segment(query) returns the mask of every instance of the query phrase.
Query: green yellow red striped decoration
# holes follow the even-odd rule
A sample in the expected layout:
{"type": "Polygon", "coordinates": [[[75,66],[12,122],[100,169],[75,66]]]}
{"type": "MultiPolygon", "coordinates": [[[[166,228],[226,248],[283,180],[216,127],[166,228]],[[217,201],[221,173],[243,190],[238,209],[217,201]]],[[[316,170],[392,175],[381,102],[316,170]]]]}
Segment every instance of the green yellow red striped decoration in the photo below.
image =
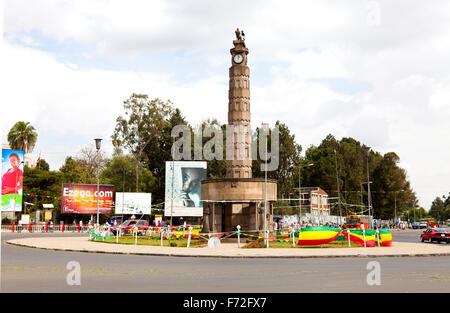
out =
{"type": "Polygon", "coordinates": [[[347,241],[350,234],[350,241],[361,245],[364,246],[364,238],[365,240],[365,246],[370,247],[374,247],[376,242],[376,231],[374,230],[364,230],[364,234],[362,230],[350,230],[350,232],[344,231],[344,235],[347,241]]]}
{"type": "Polygon", "coordinates": [[[392,235],[388,229],[380,229],[379,232],[380,245],[383,246],[391,246],[392,244],[392,235]]]}
{"type": "Polygon", "coordinates": [[[317,245],[326,244],[331,242],[335,240],[341,234],[341,230],[337,228],[323,227],[307,227],[300,230],[299,235],[298,245],[317,245]]]}

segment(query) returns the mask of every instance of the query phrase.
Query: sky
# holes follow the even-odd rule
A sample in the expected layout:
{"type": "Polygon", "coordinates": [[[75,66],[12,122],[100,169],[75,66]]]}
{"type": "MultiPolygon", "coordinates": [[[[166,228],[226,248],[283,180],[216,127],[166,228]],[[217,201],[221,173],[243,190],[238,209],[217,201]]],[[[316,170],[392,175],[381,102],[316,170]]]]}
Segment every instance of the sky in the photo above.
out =
{"type": "Polygon", "coordinates": [[[146,93],[151,98],[170,99],[194,125],[208,118],[216,118],[223,123],[227,123],[228,69],[231,64],[230,51],[237,27],[245,31],[250,72],[252,127],[265,122],[273,125],[278,119],[287,124],[304,150],[313,145],[317,145],[331,132],[337,139],[352,137],[381,153],[396,152],[421,205],[427,209],[435,197],[449,194],[450,146],[448,142],[450,131],[450,2],[446,0],[421,1],[417,0],[341,0],[288,1],[256,0],[241,1],[231,0],[127,0],[0,0],[1,78],[0,94],[2,143],[7,143],[6,134],[16,121],[29,121],[37,130],[38,142],[31,156],[37,159],[39,154],[57,171],[68,155],[76,156],[83,146],[94,146],[94,138],[103,138],[103,149],[107,154],[112,152],[111,140],[116,118],[123,113],[123,102],[133,93],[146,93]]]}

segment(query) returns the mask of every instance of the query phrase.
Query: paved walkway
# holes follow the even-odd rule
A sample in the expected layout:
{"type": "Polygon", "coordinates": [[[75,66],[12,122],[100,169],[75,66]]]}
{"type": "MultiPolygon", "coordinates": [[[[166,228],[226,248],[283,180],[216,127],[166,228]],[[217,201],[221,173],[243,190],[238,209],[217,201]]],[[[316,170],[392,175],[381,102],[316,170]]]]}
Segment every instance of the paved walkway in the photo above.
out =
{"type": "Polygon", "coordinates": [[[236,258],[309,258],[332,257],[372,257],[417,256],[450,256],[450,244],[440,243],[442,244],[394,242],[391,247],[330,248],[269,248],[239,249],[235,243],[223,243],[216,249],[205,247],[188,248],[135,245],[111,244],[89,241],[87,237],[36,237],[32,238],[13,239],[6,242],[10,244],[28,247],[64,251],[69,251],[101,253],[166,256],[193,257],[213,257],[236,258]]]}

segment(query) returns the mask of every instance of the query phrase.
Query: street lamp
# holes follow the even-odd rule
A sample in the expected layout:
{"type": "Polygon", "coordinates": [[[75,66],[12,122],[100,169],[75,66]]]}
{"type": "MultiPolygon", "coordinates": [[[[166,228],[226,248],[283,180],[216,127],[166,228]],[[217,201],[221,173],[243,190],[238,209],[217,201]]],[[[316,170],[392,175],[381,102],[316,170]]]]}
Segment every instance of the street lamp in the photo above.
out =
{"type": "MultiPolygon", "coordinates": [[[[362,193],[363,193],[362,189],[363,191],[363,187],[362,186],[366,184],[370,185],[371,184],[374,182],[370,181],[368,183],[366,182],[362,182],[361,184],[361,206],[363,203],[363,195],[362,193]]],[[[362,207],[361,210],[362,212],[362,207]]],[[[369,214],[370,216],[370,211],[369,214]]],[[[368,206],[369,208],[369,205],[368,206]]]]}
{"type": "Polygon", "coordinates": [[[368,201],[369,217],[371,217],[373,213],[371,207],[371,198],[369,174],[369,155],[371,147],[364,147],[365,151],[366,149],[367,158],[366,165],[367,169],[367,173],[368,191],[368,201]]]}
{"type": "MultiPolygon", "coordinates": [[[[268,140],[267,135],[268,137],[269,124],[265,123],[262,123],[262,129],[264,130],[265,142],[265,184],[264,203],[264,238],[266,238],[267,226],[267,160],[267,142],[268,140]]],[[[264,240],[265,243],[268,238],[264,240]]]]}
{"type": "MultiPolygon", "coordinates": [[[[99,164],[97,164],[97,219],[96,221],[99,226],[99,164]]],[[[95,140],[95,141],[97,153],[97,160],[98,162],[98,157],[99,151],[101,147],[101,143],[102,139],[98,138],[93,140],[95,140]]]]}
{"type": "Polygon", "coordinates": [[[395,209],[394,213],[395,215],[394,219],[394,223],[396,223],[397,219],[396,206],[396,194],[397,192],[401,192],[405,190],[402,189],[401,190],[395,191],[394,192],[394,211],[395,209]]]}
{"type": "Polygon", "coordinates": [[[301,227],[302,217],[302,209],[301,192],[301,168],[304,167],[309,167],[314,165],[315,164],[311,163],[304,166],[300,165],[299,166],[299,212],[299,227],[301,227]]]}
{"type": "Polygon", "coordinates": [[[342,211],[341,204],[340,189],[339,176],[337,162],[337,154],[336,149],[334,149],[335,163],[336,178],[338,191],[338,199],[339,217],[339,224],[342,224],[342,211]]]}

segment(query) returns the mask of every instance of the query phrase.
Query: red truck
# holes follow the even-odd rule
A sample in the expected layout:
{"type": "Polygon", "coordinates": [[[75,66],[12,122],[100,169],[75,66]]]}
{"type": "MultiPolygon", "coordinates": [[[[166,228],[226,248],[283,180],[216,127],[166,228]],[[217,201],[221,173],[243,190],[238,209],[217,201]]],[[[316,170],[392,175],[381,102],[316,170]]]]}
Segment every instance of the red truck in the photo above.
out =
{"type": "Polygon", "coordinates": [[[447,230],[443,229],[433,228],[429,228],[423,232],[420,237],[422,242],[426,241],[426,240],[430,242],[436,242],[440,243],[441,242],[446,242],[448,245],[450,242],[450,234],[447,230]]]}

